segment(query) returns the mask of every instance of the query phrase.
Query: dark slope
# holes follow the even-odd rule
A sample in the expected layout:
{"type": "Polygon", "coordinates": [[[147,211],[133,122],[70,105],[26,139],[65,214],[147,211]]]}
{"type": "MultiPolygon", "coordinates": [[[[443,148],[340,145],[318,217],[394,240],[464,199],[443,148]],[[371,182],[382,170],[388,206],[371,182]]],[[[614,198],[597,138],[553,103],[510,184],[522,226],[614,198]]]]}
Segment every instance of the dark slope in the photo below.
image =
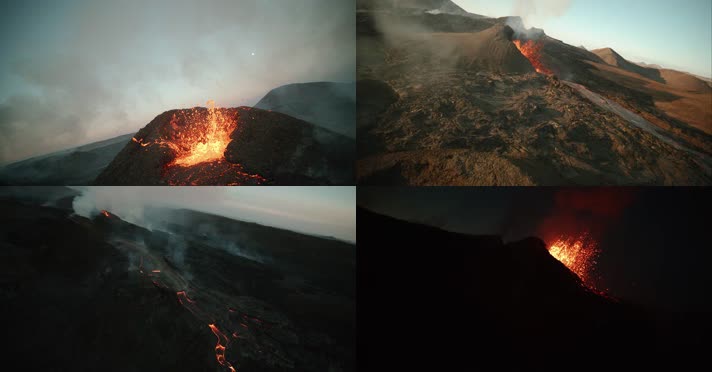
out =
{"type": "MultiPolygon", "coordinates": [[[[355,371],[355,351],[353,245],[331,252],[340,261],[353,263],[332,276],[332,280],[350,290],[326,289],[302,274],[313,269],[296,262],[288,272],[270,262],[258,262],[232,253],[223,246],[231,240],[222,230],[241,232],[244,246],[270,255],[277,262],[291,259],[272,244],[276,241],[288,246],[299,234],[257,225],[248,228],[240,223],[213,216],[223,228],[208,241],[196,235],[150,231],[123,221],[115,215],[100,215],[91,219],[71,215],[71,210],[38,206],[38,202],[22,202],[3,196],[0,200],[0,268],[0,311],[6,343],[2,350],[3,360],[19,370],[190,371],[228,371],[215,360],[216,337],[207,325],[214,322],[229,338],[225,357],[238,371],[355,371]],[[179,290],[187,290],[195,305],[176,295],[179,290]]],[[[307,236],[310,243],[292,256],[312,257],[319,250],[342,243],[307,236]]],[[[180,227],[189,227],[193,217],[204,222],[209,216],[184,212],[180,227]]]]}
{"type": "Polygon", "coordinates": [[[0,185],[89,185],[103,170],[119,152],[130,140],[133,134],[127,134],[121,136],[33,158],[13,163],[0,168],[0,185]]]}
{"type": "Polygon", "coordinates": [[[387,369],[417,367],[448,369],[463,365],[473,370],[571,370],[592,370],[610,365],[648,367],[667,361],[691,362],[703,348],[698,339],[690,338],[710,320],[691,315],[675,329],[665,328],[665,316],[603,297],[587,289],[575,275],[549,254],[541,240],[532,238],[504,244],[498,236],[470,236],[398,220],[359,208],[357,214],[359,250],[359,352],[368,368],[378,365],[387,369]],[[376,357],[380,350],[388,350],[392,357],[384,362],[376,357]],[[366,337],[375,333],[380,337],[366,337]]]}
{"type": "Polygon", "coordinates": [[[280,112],[305,121],[339,134],[355,139],[356,135],[355,120],[355,95],[356,88],[354,83],[316,82],[311,83],[302,83],[285,85],[272,90],[253,107],[261,109],[280,112]]]}

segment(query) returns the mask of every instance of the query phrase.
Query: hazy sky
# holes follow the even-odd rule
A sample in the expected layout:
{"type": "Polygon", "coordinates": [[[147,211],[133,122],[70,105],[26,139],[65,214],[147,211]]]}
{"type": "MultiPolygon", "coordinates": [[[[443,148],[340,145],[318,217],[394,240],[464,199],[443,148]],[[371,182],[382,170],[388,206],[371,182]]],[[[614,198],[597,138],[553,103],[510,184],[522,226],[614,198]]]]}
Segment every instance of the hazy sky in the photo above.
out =
{"type": "Polygon", "coordinates": [[[318,81],[353,81],[355,77],[355,33],[354,0],[299,0],[151,1],[129,0],[119,1],[97,0],[25,0],[4,2],[0,20],[0,164],[136,131],[160,113],[170,109],[203,106],[211,98],[220,106],[252,105],[271,89],[287,83],[318,81]]]}
{"type": "Polygon", "coordinates": [[[355,214],[356,192],[354,186],[303,187],[127,187],[75,187],[84,193],[75,199],[74,206],[76,212],[84,216],[95,215],[103,209],[113,213],[125,220],[143,226],[150,227],[150,221],[145,220],[144,212],[146,207],[158,207],[185,208],[286,229],[316,235],[329,236],[348,241],[355,242],[356,226],[355,214]]]}
{"type": "Polygon", "coordinates": [[[610,46],[625,58],[634,62],[653,63],[707,77],[712,76],[712,0],[516,0],[454,0],[457,4],[469,12],[495,17],[518,15],[523,17],[527,27],[543,28],[548,35],[575,46],[584,45],[588,50],[610,46]]]}

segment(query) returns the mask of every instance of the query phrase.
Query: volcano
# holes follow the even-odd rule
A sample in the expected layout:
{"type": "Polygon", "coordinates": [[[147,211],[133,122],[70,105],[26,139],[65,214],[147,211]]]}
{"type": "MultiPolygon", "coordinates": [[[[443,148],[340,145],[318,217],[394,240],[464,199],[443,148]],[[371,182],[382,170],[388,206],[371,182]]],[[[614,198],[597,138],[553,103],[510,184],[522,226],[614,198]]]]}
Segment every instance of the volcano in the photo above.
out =
{"type": "Polygon", "coordinates": [[[311,184],[348,184],[351,179],[352,150],[351,139],[281,113],[246,107],[232,108],[197,108],[186,110],[173,110],[165,112],[139,131],[95,180],[95,185],[204,185],[311,184]]]}
{"type": "Polygon", "coordinates": [[[381,337],[358,339],[359,354],[368,365],[389,368],[417,366],[450,370],[465,364],[476,370],[493,368],[508,371],[535,370],[568,370],[572,368],[595,371],[610,365],[650,368],[662,362],[688,366],[704,359],[709,342],[698,330],[710,328],[709,313],[672,314],[665,309],[643,307],[591,291],[580,276],[556,258],[544,242],[535,236],[506,243],[499,235],[472,235],[452,232],[427,225],[398,219],[360,208],[357,212],[359,255],[359,331],[368,334],[378,331],[381,337]],[[393,356],[385,361],[375,356],[385,349],[393,356]]]}
{"type": "Polygon", "coordinates": [[[151,231],[133,224],[108,210],[87,218],[73,214],[72,203],[78,192],[72,189],[47,187],[36,189],[19,188],[1,195],[0,262],[3,274],[0,284],[0,312],[5,336],[14,341],[2,347],[4,361],[32,369],[125,371],[129,370],[214,371],[303,371],[355,371],[355,245],[334,239],[317,237],[190,210],[149,208],[144,212],[157,223],[151,231]]]}
{"type": "Polygon", "coordinates": [[[520,17],[490,18],[468,13],[462,14],[436,11],[443,2],[403,1],[386,7],[363,3],[357,15],[357,91],[359,97],[377,94],[363,102],[357,101],[357,180],[359,184],[374,185],[705,185],[712,183],[712,94],[707,83],[690,74],[636,65],[609,49],[592,51],[569,45],[548,35],[541,29],[526,29],[520,17]]]}
{"type": "Polygon", "coordinates": [[[219,108],[210,100],[207,106],[166,111],[158,116],[138,132],[16,162],[0,168],[0,184],[11,185],[288,185],[350,185],[354,183],[353,166],[355,155],[355,83],[316,82],[284,85],[271,90],[253,107],[219,108]]]}

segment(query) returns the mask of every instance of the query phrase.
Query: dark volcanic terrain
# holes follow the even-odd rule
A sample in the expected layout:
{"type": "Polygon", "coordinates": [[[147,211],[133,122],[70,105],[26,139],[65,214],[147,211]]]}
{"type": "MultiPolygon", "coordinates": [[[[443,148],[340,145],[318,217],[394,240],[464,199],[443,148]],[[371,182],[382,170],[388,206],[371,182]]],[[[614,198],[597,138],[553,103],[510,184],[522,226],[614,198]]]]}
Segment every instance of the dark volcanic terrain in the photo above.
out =
{"type": "Polygon", "coordinates": [[[590,51],[569,45],[548,36],[541,30],[524,28],[517,17],[487,18],[471,14],[450,14],[425,10],[424,2],[405,2],[400,6],[374,9],[365,1],[357,13],[357,115],[358,141],[357,181],[362,184],[455,185],[706,185],[712,182],[712,89],[704,82],[691,75],[669,70],[644,67],[629,62],[613,51],[590,51]],[[512,40],[532,40],[539,43],[539,61],[552,75],[536,72],[534,67],[515,45],[512,40]]]}
{"type": "MultiPolygon", "coordinates": [[[[506,243],[497,235],[468,235],[395,219],[363,209],[357,209],[359,253],[358,322],[360,335],[379,334],[375,337],[358,337],[360,369],[411,369],[458,370],[465,366],[470,370],[524,371],[537,370],[604,370],[612,366],[634,370],[650,369],[671,363],[677,368],[686,369],[705,359],[710,342],[706,335],[712,323],[707,312],[672,312],[665,309],[644,307],[613,298],[588,288],[579,277],[549,254],[543,241],[534,237],[506,243]],[[387,349],[390,358],[378,358],[387,349]]],[[[702,299],[707,293],[697,293],[702,299]]]]}
{"type": "Polygon", "coordinates": [[[72,201],[76,193],[69,189],[56,188],[51,191],[44,189],[5,190],[1,196],[0,261],[0,311],[6,343],[1,354],[5,362],[17,369],[135,371],[229,371],[229,365],[240,371],[355,371],[355,248],[352,244],[186,210],[149,212],[165,218],[151,231],[129,223],[109,212],[85,219],[72,213],[72,201]],[[223,354],[215,346],[225,346],[223,354]]]}

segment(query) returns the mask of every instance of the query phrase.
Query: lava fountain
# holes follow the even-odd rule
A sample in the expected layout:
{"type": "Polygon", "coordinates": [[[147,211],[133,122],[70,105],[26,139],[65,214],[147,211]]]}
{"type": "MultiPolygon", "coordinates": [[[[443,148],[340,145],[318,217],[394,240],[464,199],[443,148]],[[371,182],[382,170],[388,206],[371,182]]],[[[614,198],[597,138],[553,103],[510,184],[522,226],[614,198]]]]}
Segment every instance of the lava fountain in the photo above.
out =
{"type": "Polygon", "coordinates": [[[202,109],[196,108],[173,115],[167,128],[170,133],[163,135],[160,139],[153,142],[145,142],[141,139],[132,138],[132,141],[137,143],[143,147],[153,144],[170,147],[174,152],[176,156],[168,166],[188,167],[201,163],[217,161],[224,159],[224,153],[227,146],[231,142],[230,136],[237,126],[237,118],[226,110],[217,109],[213,100],[207,101],[208,111],[206,116],[202,109]]]}
{"type": "Polygon", "coordinates": [[[521,40],[513,40],[514,44],[521,53],[527,58],[538,73],[549,75],[553,75],[553,72],[545,67],[541,61],[541,50],[544,44],[540,41],[528,40],[525,41],[521,40]]]}
{"type": "Polygon", "coordinates": [[[550,254],[555,258],[561,262],[581,279],[589,288],[593,288],[592,277],[597,258],[600,252],[596,244],[586,232],[578,237],[560,237],[551,244],[548,249],[550,254]]]}

